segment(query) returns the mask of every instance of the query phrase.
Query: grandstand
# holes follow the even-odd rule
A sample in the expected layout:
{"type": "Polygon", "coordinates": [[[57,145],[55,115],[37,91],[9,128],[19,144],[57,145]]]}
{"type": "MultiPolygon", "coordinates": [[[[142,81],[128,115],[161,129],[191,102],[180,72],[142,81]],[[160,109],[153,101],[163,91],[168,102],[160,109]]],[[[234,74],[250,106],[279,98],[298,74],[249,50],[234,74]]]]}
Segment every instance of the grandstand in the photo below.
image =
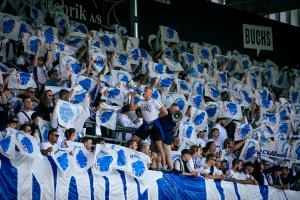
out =
{"type": "MultiPolygon", "coordinates": [[[[237,10],[238,4],[231,0],[224,5],[203,1],[198,2],[188,1],[157,0],[149,1],[125,0],[78,1],[42,0],[18,1],[4,0],[0,5],[0,188],[0,199],[249,199],[298,199],[300,194],[300,75],[298,49],[300,45],[299,28],[273,21],[263,17],[237,10]]],[[[260,15],[276,12],[261,8],[260,15]]],[[[298,8],[296,3],[290,8],[292,4],[281,4],[294,10],[298,8]]]]}

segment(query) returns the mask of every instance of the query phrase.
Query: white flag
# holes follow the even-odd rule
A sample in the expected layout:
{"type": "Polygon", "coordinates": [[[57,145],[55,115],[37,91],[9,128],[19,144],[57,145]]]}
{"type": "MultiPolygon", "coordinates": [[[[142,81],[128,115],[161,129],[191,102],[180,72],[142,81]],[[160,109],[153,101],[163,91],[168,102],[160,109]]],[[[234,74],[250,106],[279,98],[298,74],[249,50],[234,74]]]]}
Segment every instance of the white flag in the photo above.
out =
{"type": "Polygon", "coordinates": [[[16,145],[19,149],[21,154],[32,157],[41,158],[42,156],[40,150],[40,149],[36,140],[34,137],[21,131],[17,131],[15,134],[16,134],[16,145]]]}
{"type": "Polygon", "coordinates": [[[10,79],[8,84],[8,88],[15,89],[27,89],[28,87],[37,88],[37,86],[33,78],[31,73],[17,72],[16,73],[10,74],[10,79]]]}
{"type": "Polygon", "coordinates": [[[113,166],[115,166],[116,159],[117,157],[115,151],[110,148],[106,147],[105,145],[101,145],[97,144],[96,146],[95,155],[93,163],[93,168],[94,170],[97,174],[105,176],[111,174],[111,173],[113,170],[113,166]]]}
{"type": "Polygon", "coordinates": [[[130,155],[131,172],[130,174],[134,177],[143,180],[144,175],[148,172],[148,164],[150,164],[151,163],[150,158],[149,156],[143,153],[129,149],[126,150],[128,150],[130,155]]]}
{"type": "Polygon", "coordinates": [[[16,17],[8,14],[2,13],[0,13],[0,35],[7,38],[17,41],[19,40],[19,34],[20,24],[16,17]]]}
{"type": "Polygon", "coordinates": [[[247,140],[244,146],[240,155],[240,159],[246,162],[249,161],[253,161],[251,160],[255,159],[255,153],[259,150],[259,146],[258,141],[250,139],[252,140],[247,140]]]}
{"type": "Polygon", "coordinates": [[[7,128],[6,130],[1,133],[0,134],[0,150],[1,154],[2,154],[11,159],[13,159],[15,158],[15,154],[16,136],[16,132],[18,131],[12,128],[7,128]]]}
{"type": "Polygon", "coordinates": [[[252,136],[252,134],[253,130],[251,125],[246,123],[247,124],[242,124],[238,123],[237,128],[236,126],[234,137],[235,141],[243,140],[244,139],[248,136],[252,136]]]}
{"type": "Polygon", "coordinates": [[[116,110],[110,109],[104,109],[97,111],[96,118],[96,122],[98,126],[103,126],[109,129],[114,130],[115,130],[116,126],[116,121],[117,115],[116,110]]]}
{"type": "Polygon", "coordinates": [[[64,173],[68,172],[71,168],[71,159],[72,159],[70,155],[69,154],[69,149],[63,148],[61,148],[55,151],[51,152],[51,156],[59,169],[60,169],[60,171],[64,173]]]}

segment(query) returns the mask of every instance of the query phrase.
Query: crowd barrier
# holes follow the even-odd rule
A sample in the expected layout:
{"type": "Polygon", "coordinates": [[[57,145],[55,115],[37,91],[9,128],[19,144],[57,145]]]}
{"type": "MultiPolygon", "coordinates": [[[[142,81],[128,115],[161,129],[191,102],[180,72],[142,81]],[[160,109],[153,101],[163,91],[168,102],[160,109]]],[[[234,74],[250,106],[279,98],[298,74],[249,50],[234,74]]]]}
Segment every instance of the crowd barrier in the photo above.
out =
{"type": "Polygon", "coordinates": [[[275,200],[279,199],[286,200],[299,200],[300,192],[288,190],[281,190],[266,186],[262,187],[254,185],[246,185],[223,181],[208,180],[201,177],[190,177],[168,173],[164,173],[157,171],[149,171],[142,180],[134,178],[122,171],[117,171],[105,176],[95,175],[91,169],[83,173],[73,172],[69,174],[64,174],[59,171],[51,158],[44,157],[41,159],[34,159],[22,156],[17,156],[15,160],[9,160],[0,153],[0,200],[15,199],[37,200],[44,199],[50,200],[53,199],[76,199],[80,200],[87,199],[94,200],[103,199],[107,200],[110,199],[125,200],[136,199],[140,200],[145,199],[173,199],[189,199],[193,200],[198,199],[216,199],[214,200],[225,199],[243,199],[256,200],[261,199],[265,200],[270,199],[275,200]]]}

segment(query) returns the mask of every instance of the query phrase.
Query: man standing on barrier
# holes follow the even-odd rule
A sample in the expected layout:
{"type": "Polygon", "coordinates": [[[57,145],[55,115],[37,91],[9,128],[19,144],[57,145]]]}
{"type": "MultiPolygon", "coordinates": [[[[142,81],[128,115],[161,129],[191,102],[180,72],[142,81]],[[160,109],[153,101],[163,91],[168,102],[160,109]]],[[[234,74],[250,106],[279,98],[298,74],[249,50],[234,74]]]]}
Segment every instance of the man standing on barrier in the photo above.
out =
{"type": "Polygon", "coordinates": [[[136,131],[132,137],[131,140],[137,141],[144,140],[150,135],[152,140],[153,140],[162,160],[162,166],[165,171],[167,169],[166,165],[165,154],[163,150],[162,143],[164,139],[165,135],[160,122],[159,117],[163,117],[167,115],[168,113],[167,109],[161,105],[158,101],[152,98],[152,89],[148,87],[146,87],[144,91],[143,95],[145,99],[140,101],[137,105],[134,103],[134,99],[136,94],[135,92],[130,93],[131,97],[130,106],[130,110],[132,111],[141,108],[143,116],[143,123],[136,131]]]}

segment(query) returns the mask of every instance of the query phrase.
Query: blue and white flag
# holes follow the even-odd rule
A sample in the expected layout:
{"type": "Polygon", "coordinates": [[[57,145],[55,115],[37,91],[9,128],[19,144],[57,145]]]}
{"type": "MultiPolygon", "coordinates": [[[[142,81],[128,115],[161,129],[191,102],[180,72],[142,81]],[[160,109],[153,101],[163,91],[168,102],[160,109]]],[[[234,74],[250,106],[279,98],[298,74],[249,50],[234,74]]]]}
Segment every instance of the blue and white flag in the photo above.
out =
{"type": "Polygon", "coordinates": [[[186,122],[184,123],[180,123],[179,128],[179,138],[184,140],[185,141],[190,145],[192,145],[196,144],[196,138],[197,140],[196,133],[196,129],[194,123],[186,122]]]}
{"type": "Polygon", "coordinates": [[[291,160],[292,158],[294,162],[299,163],[300,163],[300,140],[298,140],[294,142],[292,147],[291,154],[291,160]]]}
{"type": "Polygon", "coordinates": [[[84,89],[77,91],[77,90],[73,92],[70,102],[74,104],[78,104],[83,106],[87,104],[88,104],[90,103],[86,103],[89,93],[85,90],[84,89]]]}
{"type": "Polygon", "coordinates": [[[197,61],[196,57],[192,54],[188,53],[184,53],[181,55],[183,58],[183,60],[186,66],[189,66],[187,67],[191,66],[192,63],[197,62],[197,61]]]}
{"type": "Polygon", "coordinates": [[[205,96],[209,97],[210,98],[215,101],[219,101],[221,97],[221,93],[217,87],[215,85],[206,83],[205,86],[205,96]]]}
{"type": "Polygon", "coordinates": [[[242,113],[241,108],[238,104],[232,102],[228,102],[224,101],[226,102],[222,102],[222,108],[224,112],[220,113],[219,117],[232,119],[237,120],[242,120],[243,118],[243,117],[242,113]]]}
{"type": "Polygon", "coordinates": [[[69,28],[69,32],[80,32],[86,34],[88,33],[88,29],[86,25],[77,21],[69,20],[70,25],[69,28]]]}
{"type": "Polygon", "coordinates": [[[69,78],[70,72],[72,72],[74,74],[80,74],[84,72],[84,69],[73,56],[66,55],[62,54],[60,57],[60,62],[59,60],[60,65],[61,79],[64,80],[68,80],[69,78]]]}
{"type": "Polygon", "coordinates": [[[112,76],[107,74],[101,74],[100,76],[100,80],[105,83],[109,86],[111,87],[115,86],[114,82],[112,81],[114,81],[112,76]]]}
{"type": "Polygon", "coordinates": [[[40,46],[42,45],[42,41],[40,37],[36,36],[30,36],[28,37],[24,37],[23,40],[24,50],[25,52],[33,55],[36,54],[39,44],[40,46]]]}
{"type": "Polygon", "coordinates": [[[252,63],[249,57],[250,56],[243,56],[240,61],[241,68],[245,71],[247,71],[251,66],[252,68],[252,63]]]}
{"type": "Polygon", "coordinates": [[[93,61],[93,66],[95,70],[97,73],[101,73],[101,72],[105,66],[106,61],[107,63],[107,59],[106,55],[102,54],[104,53],[97,52],[95,52],[91,54],[93,61]]]}
{"type": "Polygon", "coordinates": [[[220,91],[228,91],[228,84],[227,71],[223,71],[221,72],[219,71],[215,74],[217,75],[216,80],[217,78],[217,84],[220,91]]]}
{"type": "Polygon", "coordinates": [[[178,93],[189,94],[191,93],[191,90],[190,85],[187,81],[179,79],[176,79],[177,91],[178,93]]]}
{"type": "Polygon", "coordinates": [[[5,63],[0,62],[0,72],[3,74],[9,74],[11,69],[4,64],[5,63]]]}
{"type": "Polygon", "coordinates": [[[260,89],[261,87],[261,79],[252,75],[249,73],[247,75],[247,80],[246,78],[247,82],[247,84],[254,92],[256,89],[260,89]]]}
{"type": "Polygon", "coordinates": [[[248,108],[253,104],[254,100],[254,95],[250,88],[246,86],[244,86],[240,91],[239,93],[243,99],[243,102],[241,106],[244,107],[248,108]]]}
{"type": "Polygon", "coordinates": [[[20,23],[15,16],[13,16],[8,14],[0,13],[0,36],[2,36],[11,39],[15,41],[18,41],[19,39],[19,35],[20,23]]]}
{"type": "Polygon", "coordinates": [[[178,48],[178,50],[180,54],[187,52],[188,46],[186,41],[179,41],[178,48]]]}
{"type": "Polygon", "coordinates": [[[212,57],[214,57],[216,55],[221,55],[222,52],[221,51],[220,47],[216,45],[211,45],[207,46],[209,47],[212,57]]]}
{"type": "Polygon", "coordinates": [[[203,96],[204,86],[203,82],[199,80],[194,80],[196,81],[192,81],[191,87],[192,85],[192,91],[194,94],[203,96]]]}
{"type": "Polygon", "coordinates": [[[154,99],[160,102],[161,104],[162,102],[161,95],[158,89],[157,88],[153,88],[152,97],[154,99]]]}
{"type": "Polygon", "coordinates": [[[293,103],[292,106],[292,110],[295,115],[299,115],[300,113],[300,103],[293,103]]]}
{"type": "Polygon", "coordinates": [[[190,105],[196,108],[200,108],[204,106],[203,100],[203,96],[201,95],[189,95],[189,101],[190,105]]]}
{"type": "Polygon", "coordinates": [[[289,159],[290,157],[291,146],[289,141],[285,140],[287,141],[281,140],[277,140],[275,143],[276,152],[275,156],[279,158],[285,159],[289,159]]]}
{"type": "Polygon", "coordinates": [[[131,49],[130,52],[129,56],[130,58],[130,63],[136,65],[138,65],[140,61],[140,52],[139,48],[133,48],[135,49],[131,49]]]}
{"type": "Polygon", "coordinates": [[[44,119],[39,119],[39,123],[38,124],[41,136],[42,142],[47,142],[48,140],[48,132],[51,128],[50,122],[48,121],[42,120],[44,119]]]}
{"type": "Polygon", "coordinates": [[[188,103],[184,95],[180,93],[172,93],[174,94],[169,94],[169,96],[167,100],[167,103],[168,107],[172,105],[174,103],[175,103],[179,106],[180,112],[185,113],[188,107],[188,103]]]}
{"type": "Polygon", "coordinates": [[[168,58],[163,58],[164,64],[172,71],[177,72],[184,71],[182,66],[181,66],[180,62],[178,62],[168,58]]]}
{"type": "Polygon", "coordinates": [[[61,172],[65,173],[69,171],[72,167],[71,162],[72,159],[69,153],[70,153],[70,150],[65,148],[61,148],[52,152],[51,151],[51,156],[57,166],[61,172]]]}
{"type": "Polygon", "coordinates": [[[122,26],[118,24],[115,24],[114,27],[115,27],[115,31],[119,36],[124,37],[126,35],[127,31],[126,27],[122,26]]]}
{"type": "Polygon", "coordinates": [[[94,89],[94,88],[97,83],[97,81],[95,79],[88,77],[80,75],[80,77],[79,75],[76,81],[85,91],[89,92],[94,89]]]}
{"type": "Polygon", "coordinates": [[[69,48],[69,46],[62,42],[57,42],[53,43],[54,45],[54,49],[52,54],[52,58],[55,62],[56,61],[60,59],[60,55],[62,54],[66,55],[73,56],[75,55],[74,51],[69,48]]]}
{"type": "Polygon", "coordinates": [[[231,77],[228,82],[228,88],[230,92],[232,92],[239,93],[240,91],[243,87],[243,83],[240,81],[236,79],[231,77]]]}
{"type": "Polygon", "coordinates": [[[196,55],[199,55],[204,63],[207,62],[205,63],[209,62],[209,61],[212,57],[211,53],[209,49],[210,48],[204,47],[202,47],[198,49],[198,54],[196,55]]]}
{"type": "Polygon", "coordinates": [[[112,130],[115,130],[116,126],[117,114],[116,110],[112,109],[104,109],[97,111],[96,116],[96,122],[98,126],[102,126],[112,130]]]}
{"type": "Polygon", "coordinates": [[[123,92],[120,88],[116,87],[112,88],[108,88],[103,90],[102,93],[102,99],[104,99],[116,104],[122,106],[124,102],[124,97],[123,92]]]}
{"type": "Polygon", "coordinates": [[[8,84],[8,88],[15,89],[27,89],[28,87],[37,88],[37,86],[35,82],[31,73],[17,72],[16,73],[10,74],[10,79],[8,84]]]}
{"type": "Polygon", "coordinates": [[[95,37],[94,38],[100,39],[104,45],[106,50],[109,52],[117,51],[121,49],[120,47],[122,46],[120,37],[118,36],[120,35],[109,33],[105,33],[97,32],[95,37]]]}
{"type": "Polygon", "coordinates": [[[105,176],[111,174],[115,165],[116,160],[117,156],[115,151],[105,145],[103,145],[97,144],[96,146],[95,155],[93,163],[93,169],[95,173],[100,175],[105,176]]]}
{"type": "Polygon", "coordinates": [[[117,157],[114,168],[115,169],[127,172],[131,172],[131,162],[129,149],[119,145],[111,144],[106,144],[106,147],[110,148],[116,152],[117,157]]]}
{"type": "Polygon", "coordinates": [[[274,102],[273,104],[272,98],[270,92],[266,89],[262,89],[264,90],[256,90],[255,93],[256,104],[262,107],[260,108],[267,111],[270,110],[274,107],[274,102]]]}
{"type": "Polygon", "coordinates": [[[281,133],[287,135],[287,134],[291,134],[293,133],[292,131],[291,122],[289,121],[284,120],[284,121],[281,120],[278,125],[278,130],[276,134],[280,134],[281,133]]]}
{"type": "Polygon", "coordinates": [[[42,158],[42,156],[40,150],[40,149],[36,140],[34,137],[28,134],[21,131],[18,131],[15,133],[16,137],[16,145],[20,151],[21,154],[24,155],[31,157],[38,158],[42,158]]]}
{"type": "Polygon", "coordinates": [[[197,130],[203,130],[207,125],[207,115],[206,111],[203,111],[199,109],[198,109],[192,113],[196,113],[192,116],[191,121],[193,123],[194,123],[196,131],[197,130]]]}
{"type": "Polygon", "coordinates": [[[30,16],[35,23],[38,24],[42,24],[46,23],[44,21],[44,16],[43,11],[35,7],[31,7],[30,10],[31,11],[30,16]]]}
{"type": "Polygon", "coordinates": [[[246,162],[249,161],[253,161],[255,159],[255,155],[256,153],[259,149],[259,145],[257,141],[252,139],[248,140],[247,140],[244,146],[240,155],[240,159],[246,162]]]}
{"type": "Polygon", "coordinates": [[[300,103],[300,93],[299,88],[297,88],[291,87],[289,95],[289,100],[290,98],[291,103],[300,103]]]}
{"type": "Polygon", "coordinates": [[[66,101],[60,100],[59,100],[56,105],[54,112],[57,114],[58,122],[60,125],[66,128],[74,128],[75,126],[75,124],[79,124],[79,122],[83,124],[87,118],[87,117],[84,113],[84,109],[82,106],[73,104],[66,101]]]}
{"type": "Polygon", "coordinates": [[[51,43],[57,42],[58,34],[57,28],[49,26],[43,26],[42,29],[42,36],[44,40],[44,43],[49,44],[53,44],[51,43]]]}
{"type": "Polygon", "coordinates": [[[120,83],[124,86],[128,86],[127,85],[131,80],[132,79],[130,74],[126,71],[120,70],[111,70],[111,72],[113,80],[113,84],[116,85],[120,83]]]}
{"type": "Polygon", "coordinates": [[[170,43],[171,42],[179,44],[177,43],[179,43],[179,39],[177,31],[172,28],[171,28],[164,26],[160,25],[159,28],[159,29],[161,36],[161,42],[166,42],[170,43]]]}
{"type": "Polygon", "coordinates": [[[22,38],[24,33],[29,33],[27,34],[32,35],[34,34],[34,30],[33,30],[32,26],[27,23],[23,21],[20,21],[19,37],[20,39],[22,38]]]}
{"type": "Polygon", "coordinates": [[[206,106],[205,110],[207,114],[209,122],[210,121],[215,122],[217,119],[219,115],[220,111],[220,105],[218,103],[214,102],[209,102],[205,104],[207,105],[206,106]]]}
{"type": "Polygon", "coordinates": [[[197,77],[204,77],[207,73],[207,69],[204,67],[205,66],[199,63],[195,64],[196,65],[192,64],[192,67],[196,68],[195,69],[195,71],[197,75],[197,77]]]}
{"type": "Polygon", "coordinates": [[[237,141],[242,140],[249,136],[252,136],[253,130],[251,124],[245,123],[246,124],[241,124],[239,122],[235,130],[234,136],[234,140],[237,141]]]}
{"type": "Polygon", "coordinates": [[[151,162],[150,157],[147,155],[143,153],[129,149],[126,150],[129,152],[130,162],[131,167],[130,168],[130,172],[129,174],[138,179],[143,180],[144,176],[147,174],[148,170],[148,164],[152,163],[151,162]]]}
{"type": "Polygon", "coordinates": [[[87,35],[83,33],[77,32],[71,32],[73,33],[68,33],[68,35],[64,37],[65,41],[64,39],[65,44],[69,45],[74,51],[76,51],[82,47],[86,45],[86,43],[87,35]]]}
{"type": "Polygon", "coordinates": [[[15,152],[16,138],[16,134],[17,130],[12,128],[6,128],[6,130],[0,133],[0,153],[11,159],[15,159],[15,152]]]}
{"type": "Polygon", "coordinates": [[[112,61],[112,66],[115,67],[119,67],[123,69],[124,70],[129,71],[127,70],[131,69],[130,60],[129,55],[125,52],[121,52],[123,53],[117,53],[113,56],[112,61]]]}
{"type": "Polygon", "coordinates": [[[159,78],[160,76],[165,74],[166,72],[166,66],[162,64],[151,62],[148,63],[149,75],[150,77],[159,78]]]}
{"type": "Polygon", "coordinates": [[[170,91],[169,90],[173,83],[175,79],[174,80],[174,76],[170,75],[162,75],[161,74],[160,79],[159,87],[165,89],[166,91],[170,91]]]}
{"type": "Polygon", "coordinates": [[[60,33],[65,33],[67,29],[68,29],[70,25],[69,24],[69,19],[68,15],[65,14],[61,12],[56,12],[55,14],[55,18],[54,22],[56,26],[60,33]]]}
{"type": "MultiPolygon", "coordinates": [[[[73,145],[73,154],[72,158],[74,159],[76,173],[81,172],[86,172],[93,164],[94,155],[85,148],[82,143],[78,143],[83,145],[81,146],[77,145],[73,145]]],[[[73,142],[71,143],[76,143],[74,142],[73,142]]]]}

